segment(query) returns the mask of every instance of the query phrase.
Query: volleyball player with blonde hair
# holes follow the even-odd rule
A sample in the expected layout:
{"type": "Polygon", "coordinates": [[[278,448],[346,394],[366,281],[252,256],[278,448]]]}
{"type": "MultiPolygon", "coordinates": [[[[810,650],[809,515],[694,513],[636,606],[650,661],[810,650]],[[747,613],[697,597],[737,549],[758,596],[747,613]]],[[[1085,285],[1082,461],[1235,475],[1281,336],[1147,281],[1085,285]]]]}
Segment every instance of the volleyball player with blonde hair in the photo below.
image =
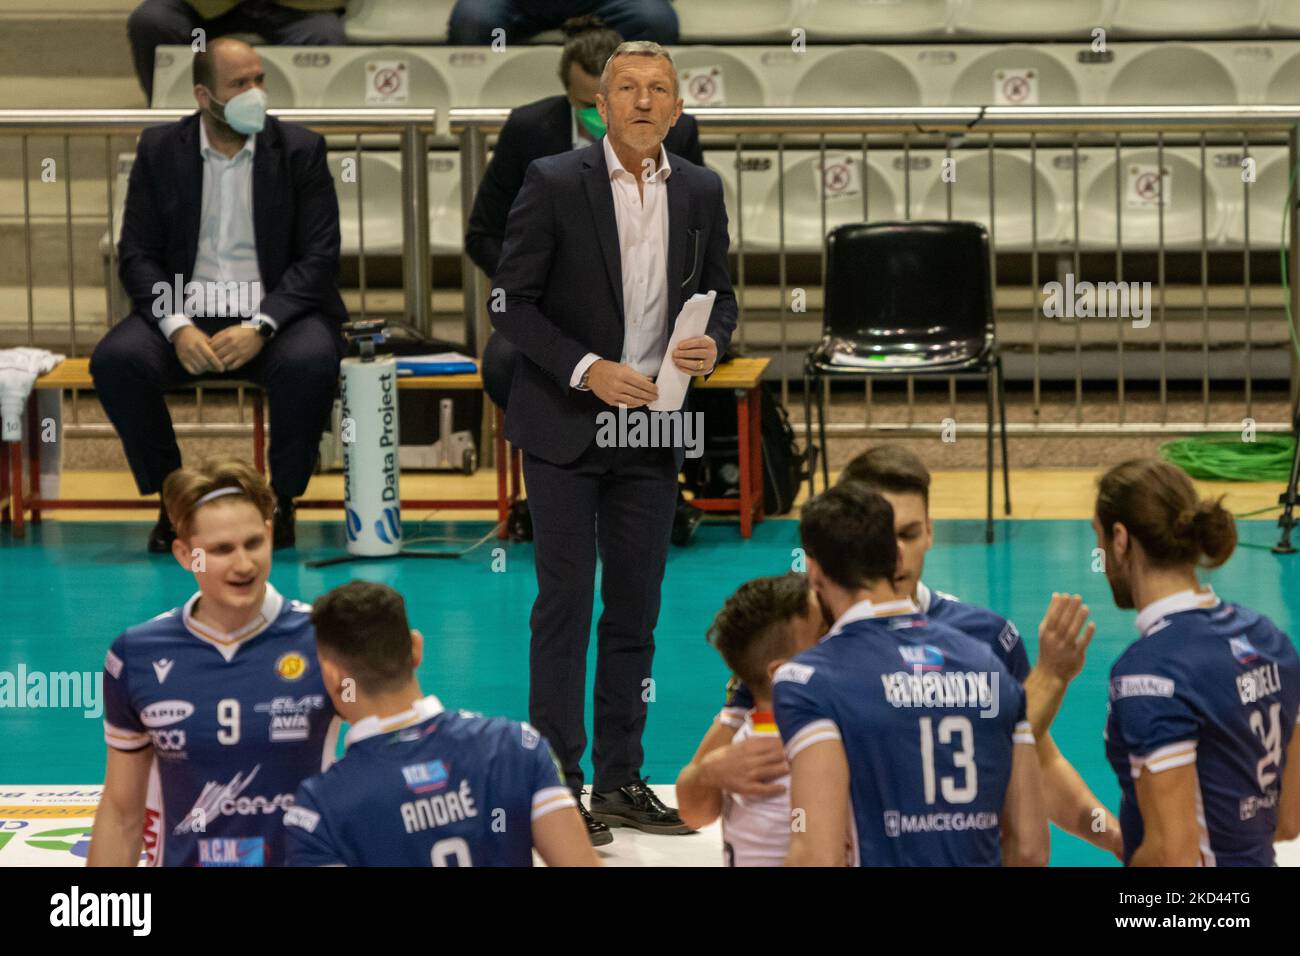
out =
{"type": "Polygon", "coordinates": [[[242,461],[215,461],[178,469],[166,478],[161,496],[177,534],[172,551],[179,565],[194,574],[199,590],[184,604],[123,632],[113,643],[104,662],[105,735],[108,746],[105,786],[96,815],[88,865],[136,865],[143,847],[152,866],[261,866],[282,864],[284,852],[283,814],[301,781],[329,766],[335,751],[339,722],[321,679],[309,605],[283,598],[270,583],[274,494],[262,476],[242,461]]]}
{"type": "Polygon", "coordinates": [[[1289,637],[1264,616],[1244,606],[1223,601],[1197,579],[1197,567],[1218,568],[1230,558],[1238,539],[1234,520],[1218,500],[1201,500],[1187,475],[1171,464],[1153,459],[1132,459],[1110,469],[1100,480],[1093,521],[1098,545],[1104,551],[1106,576],[1118,607],[1136,609],[1140,638],[1123,653],[1111,669],[1105,750],[1122,789],[1120,819],[1126,865],[1273,865],[1275,839],[1295,836],[1300,826],[1300,755],[1294,730],[1300,705],[1300,661],[1289,637]]]}

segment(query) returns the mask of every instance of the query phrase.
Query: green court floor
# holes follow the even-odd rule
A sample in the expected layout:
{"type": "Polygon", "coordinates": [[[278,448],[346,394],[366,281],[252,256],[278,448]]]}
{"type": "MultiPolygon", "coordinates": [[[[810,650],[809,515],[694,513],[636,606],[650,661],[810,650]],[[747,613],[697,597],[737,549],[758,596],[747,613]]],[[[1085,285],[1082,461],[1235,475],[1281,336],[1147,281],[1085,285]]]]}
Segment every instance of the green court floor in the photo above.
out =
{"type": "MultiPolygon", "coordinates": [[[[385,560],[308,570],[300,562],[344,551],[342,526],[300,522],[297,550],[277,553],[271,580],[285,595],[307,600],[353,577],[384,581],[404,593],[412,623],[426,635],[426,656],[420,672],[421,684],[451,706],[522,719],[527,718],[528,615],[536,591],[531,546],[488,543],[459,560],[385,560]]],[[[0,531],[0,671],[98,671],[109,643],[122,629],[184,602],[193,590],[192,578],[169,557],[144,554],[145,524],[46,521],[21,542],[0,531]]],[[[1091,572],[1094,537],[1085,521],[999,521],[996,544],[984,545],[982,521],[937,521],[935,547],[927,561],[926,583],[1011,616],[1025,636],[1033,658],[1037,623],[1052,590],[1080,592],[1090,604],[1099,627],[1086,669],[1072,687],[1053,730],[1060,747],[1102,799],[1115,810],[1119,792],[1103,755],[1106,673],[1116,657],[1136,636],[1132,614],[1115,610],[1103,575],[1091,572]]],[[[655,689],[645,740],[645,772],[655,784],[671,783],[722,702],[726,670],[703,636],[713,614],[733,588],[751,577],[788,571],[797,542],[797,523],[780,519],[762,523],[749,543],[741,540],[733,523],[704,524],[691,548],[671,550],[656,641],[655,689]]],[[[82,784],[102,782],[104,746],[99,722],[72,710],[0,708],[0,784],[82,784]]],[[[1278,533],[1271,520],[1239,523],[1242,546],[1227,566],[1207,576],[1223,597],[1256,607],[1293,635],[1300,620],[1300,557],[1279,557],[1268,552],[1278,533]]],[[[1054,831],[1053,864],[1104,865],[1115,861],[1077,840],[1054,831]]],[[[407,523],[407,535],[451,537],[469,545],[488,530],[484,522],[407,523]]]]}

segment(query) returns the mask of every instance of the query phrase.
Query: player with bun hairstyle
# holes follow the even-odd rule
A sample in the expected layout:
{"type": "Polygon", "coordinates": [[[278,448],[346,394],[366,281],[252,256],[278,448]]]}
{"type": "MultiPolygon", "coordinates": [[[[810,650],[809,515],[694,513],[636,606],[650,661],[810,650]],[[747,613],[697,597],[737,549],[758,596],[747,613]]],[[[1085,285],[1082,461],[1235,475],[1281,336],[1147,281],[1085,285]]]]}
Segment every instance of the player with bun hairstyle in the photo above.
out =
{"type": "Polygon", "coordinates": [[[163,483],[163,502],[177,534],[172,551],[179,565],[193,573],[199,589],[185,604],[127,630],[114,641],[104,661],[104,727],[108,751],[104,791],[96,814],[88,865],[136,865],[143,847],[152,866],[263,866],[284,862],[283,814],[301,781],[329,765],[335,752],[339,722],[322,683],[308,605],[283,598],[269,582],[275,495],[259,472],[239,461],[214,461],[176,470],[163,483]]]}
{"type": "Polygon", "coordinates": [[[1200,500],[1189,477],[1172,464],[1153,459],[1133,459],[1111,468],[1100,480],[1092,526],[1105,557],[1105,573],[1118,607],[1137,609],[1138,640],[1122,654],[1111,670],[1105,749],[1123,792],[1120,815],[1126,865],[1273,865],[1273,840],[1291,838],[1300,828],[1300,759],[1293,730],[1300,710],[1300,661],[1289,637],[1258,612],[1220,599],[1197,579],[1196,567],[1217,568],[1229,559],[1238,540],[1234,520],[1218,500],[1200,500]]]}

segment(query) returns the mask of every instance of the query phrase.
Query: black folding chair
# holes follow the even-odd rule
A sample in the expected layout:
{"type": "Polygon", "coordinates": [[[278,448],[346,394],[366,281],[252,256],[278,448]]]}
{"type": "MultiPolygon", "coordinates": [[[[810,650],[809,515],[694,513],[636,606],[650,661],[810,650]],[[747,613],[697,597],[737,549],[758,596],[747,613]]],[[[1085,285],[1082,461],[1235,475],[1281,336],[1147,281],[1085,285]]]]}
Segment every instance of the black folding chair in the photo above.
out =
{"type": "MultiPolygon", "coordinates": [[[[996,341],[988,233],[982,224],[962,221],[880,222],[841,225],[828,234],[823,337],[806,355],[804,370],[804,403],[806,434],[811,444],[811,404],[816,401],[823,482],[829,486],[822,380],[981,373],[986,377],[988,412],[987,443],[987,542],[993,541],[993,444],[995,383],[1001,441],[1005,512],[1011,514],[1003,373],[996,341]]],[[[815,493],[815,469],[809,473],[809,494],[815,493]]]]}

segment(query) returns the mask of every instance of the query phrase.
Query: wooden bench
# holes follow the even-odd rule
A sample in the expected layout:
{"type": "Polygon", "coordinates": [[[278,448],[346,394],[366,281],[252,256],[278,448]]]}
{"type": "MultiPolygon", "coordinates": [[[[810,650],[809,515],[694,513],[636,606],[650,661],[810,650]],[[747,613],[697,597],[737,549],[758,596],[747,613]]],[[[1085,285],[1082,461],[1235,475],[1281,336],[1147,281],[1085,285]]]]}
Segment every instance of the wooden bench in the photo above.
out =
{"type": "MultiPolygon", "coordinates": [[[[58,508],[75,509],[156,509],[157,497],[76,499],[40,497],[40,426],[36,410],[36,390],[94,389],[87,358],[68,358],[49,373],[37,379],[27,405],[27,462],[31,495],[23,490],[24,443],[0,442],[0,509],[4,523],[12,523],[14,538],[24,538],[27,511],[33,524],[40,524],[42,511],[58,508]]],[[[496,408],[495,429],[497,496],[490,499],[401,499],[404,507],[432,509],[436,508],[495,509],[500,524],[498,538],[506,538],[505,522],[512,504],[518,498],[521,485],[519,451],[513,449],[507,458],[502,412],[496,408]]],[[[266,473],[266,441],[264,395],[260,387],[251,382],[231,379],[200,380],[204,388],[248,388],[252,394],[253,461],[260,473],[266,473]]],[[[483,390],[480,374],[468,374],[399,379],[399,389],[428,389],[483,390]]],[[[298,500],[298,508],[344,508],[343,500],[298,500]]]]}
{"type": "MultiPolygon", "coordinates": [[[[123,499],[48,499],[40,497],[40,427],[36,411],[36,389],[94,389],[86,358],[70,358],[36,381],[27,409],[28,436],[27,451],[31,495],[23,493],[23,443],[0,442],[0,511],[6,524],[12,522],[14,538],[25,537],[25,514],[30,511],[32,524],[40,524],[42,511],[56,508],[79,509],[153,509],[157,503],[156,497],[123,499]]],[[[707,380],[696,382],[696,389],[733,389],[737,399],[740,487],[739,498],[696,498],[691,504],[706,512],[739,513],[741,537],[750,538],[753,525],[763,519],[763,475],[761,429],[761,378],[770,360],[763,358],[740,358],[719,367],[707,380]]],[[[497,495],[490,499],[402,499],[401,506],[418,509],[495,509],[499,523],[498,538],[506,538],[506,521],[511,507],[519,498],[522,487],[520,450],[507,447],[504,436],[504,416],[494,404],[494,437],[497,495]]],[[[253,461],[260,472],[266,473],[264,395],[256,383],[227,379],[202,381],[203,387],[248,388],[252,393],[253,461]]],[[[399,378],[399,390],[483,390],[480,373],[399,378]]],[[[300,499],[297,508],[343,509],[344,502],[338,499],[300,499]]]]}

